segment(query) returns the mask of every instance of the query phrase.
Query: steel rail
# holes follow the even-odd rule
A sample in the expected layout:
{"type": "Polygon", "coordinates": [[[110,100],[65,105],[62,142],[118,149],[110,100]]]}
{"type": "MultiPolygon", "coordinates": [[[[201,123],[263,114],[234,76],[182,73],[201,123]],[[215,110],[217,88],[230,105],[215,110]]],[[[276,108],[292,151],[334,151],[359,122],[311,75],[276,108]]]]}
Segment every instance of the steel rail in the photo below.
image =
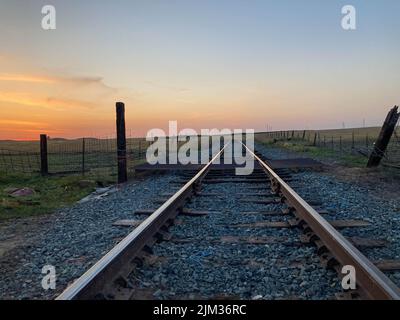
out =
{"type": "Polygon", "coordinates": [[[247,146],[242,143],[247,150],[259,163],[270,178],[272,183],[278,188],[280,195],[284,197],[289,205],[294,208],[296,215],[308,224],[311,229],[324,244],[335,258],[342,266],[349,265],[353,266],[356,271],[356,282],[359,288],[361,288],[367,299],[386,300],[400,300],[400,289],[381,271],[369,260],[311,206],[303,199],[286,183],[276,174],[272,168],[263,161],[252,151],[247,146]]]}
{"type": "Polygon", "coordinates": [[[178,215],[178,211],[184,203],[191,195],[195,193],[196,189],[199,184],[207,174],[211,166],[223,153],[226,147],[226,144],[199,172],[176,193],[151,215],[145,220],[118,244],[87,271],[61,294],[55,300],[87,300],[96,299],[97,295],[107,291],[121,275],[127,277],[134,267],[132,264],[134,260],[147,244],[167,222],[169,220],[174,218],[178,215]]]}

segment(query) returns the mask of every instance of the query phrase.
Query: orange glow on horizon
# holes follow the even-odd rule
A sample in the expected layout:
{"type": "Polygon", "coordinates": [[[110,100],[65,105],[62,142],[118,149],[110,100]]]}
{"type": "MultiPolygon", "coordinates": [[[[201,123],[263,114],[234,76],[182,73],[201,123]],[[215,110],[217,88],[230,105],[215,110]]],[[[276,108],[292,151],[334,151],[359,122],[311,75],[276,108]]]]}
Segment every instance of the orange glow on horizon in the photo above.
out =
{"type": "Polygon", "coordinates": [[[43,83],[54,83],[57,82],[53,79],[47,77],[35,76],[19,74],[0,74],[0,81],[7,81],[24,82],[43,83]]]}
{"type": "Polygon", "coordinates": [[[148,130],[155,128],[163,129],[167,133],[169,121],[178,121],[178,131],[189,127],[199,132],[202,129],[222,128],[252,129],[265,132],[267,125],[274,130],[310,129],[319,125],[333,128],[330,124],[339,106],[343,109],[343,117],[358,117],[363,104],[368,102],[368,97],[362,94],[358,107],[350,98],[344,99],[343,106],[333,99],[338,95],[335,91],[316,91],[290,83],[283,89],[269,84],[267,89],[230,86],[216,88],[212,85],[195,86],[191,89],[178,86],[160,85],[154,82],[143,82],[141,88],[136,90],[116,88],[106,85],[101,77],[90,77],[40,74],[42,73],[0,73],[0,140],[38,140],[39,134],[46,134],[52,137],[72,139],[84,137],[104,138],[115,135],[115,101],[125,101],[127,134],[133,137],[144,137],[148,130]],[[326,103],[322,113],[319,104],[313,101],[326,103]],[[346,108],[346,103],[351,104],[352,108],[346,108]]]}

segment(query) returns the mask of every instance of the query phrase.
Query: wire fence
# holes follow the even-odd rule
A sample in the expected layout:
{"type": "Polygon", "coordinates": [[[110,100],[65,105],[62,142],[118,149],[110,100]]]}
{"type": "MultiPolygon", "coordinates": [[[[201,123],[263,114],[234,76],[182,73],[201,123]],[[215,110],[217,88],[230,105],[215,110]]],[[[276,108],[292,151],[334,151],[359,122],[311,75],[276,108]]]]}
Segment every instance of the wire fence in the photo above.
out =
{"type": "MultiPolygon", "coordinates": [[[[47,137],[47,152],[48,174],[72,174],[101,173],[116,174],[118,169],[117,140],[115,137],[101,138],[84,138],[72,140],[60,139],[51,139],[47,137]]],[[[0,172],[14,173],[37,174],[41,172],[41,165],[40,142],[36,141],[0,141],[0,172]]],[[[126,142],[127,164],[128,172],[134,172],[134,167],[138,164],[146,162],[146,156],[148,148],[152,142],[148,141],[144,138],[128,138],[126,142]]],[[[179,148],[188,142],[182,140],[177,137],[165,137],[160,142],[166,146],[165,155],[168,164],[170,161],[170,157],[177,158],[177,150],[169,144],[171,143],[179,148]],[[174,142],[171,140],[178,140],[174,142]]],[[[200,140],[195,147],[200,148],[200,140]]]]}
{"type": "Polygon", "coordinates": [[[385,155],[385,159],[384,160],[386,165],[392,166],[398,168],[400,168],[400,126],[397,126],[397,127],[392,138],[390,146],[387,151],[385,155]]]}
{"type": "MultiPolygon", "coordinates": [[[[302,130],[286,131],[268,132],[257,134],[256,139],[261,142],[287,141],[289,143],[290,141],[303,147],[297,150],[305,153],[313,150],[306,147],[315,147],[322,151],[328,156],[338,157],[351,156],[363,158],[367,160],[373,150],[375,142],[379,135],[381,128],[375,127],[373,128],[341,129],[337,130],[302,130]]],[[[398,124],[382,160],[382,165],[400,168],[400,128],[398,124]]]]}
{"type": "MultiPolygon", "coordinates": [[[[75,140],[49,139],[47,151],[49,174],[67,174],[80,173],[84,174],[95,171],[106,171],[112,173],[117,172],[117,143],[115,138],[102,139],[90,138],[83,138],[75,140]]],[[[17,173],[34,174],[39,173],[41,168],[40,157],[40,146],[39,142],[20,142],[17,141],[0,144],[0,171],[8,173],[17,173]]],[[[145,139],[135,138],[131,138],[127,140],[127,153],[128,171],[133,172],[135,165],[145,160],[146,154],[146,150],[149,144],[145,139]]]]}
{"type": "Polygon", "coordinates": [[[33,152],[27,152],[9,149],[0,149],[0,171],[10,173],[8,172],[17,173],[29,173],[38,172],[40,167],[40,154],[33,152]]]}
{"type": "MultiPolygon", "coordinates": [[[[75,140],[55,139],[48,139],[48,146],[47,150],[49,174],[71,174],[75,173],[85,174],[91,172],[105,172],[113,174],[117,173],[117,138],[83,138],[75,140]]],[[[281,141],[290,142],[306,147],[298,150],[305,153],[307,147],[313,147],[325,151],[328,155],[341,157],[351,155],[367,160],[373,149],[381,128],[374,128],[345,129],[335,130],[302,130],[256,133],[256,139],[261,142],[281,141]]],[[[13,173],[35,174],[40,173],[41,168],[40,145],[39,141],[0,141],[0,172],[13,173]]],[[[151,143],[142,138],[127,138],[127,154],[128,172],[133,172],[135,165],[145,162],[147,149],[151,143]]],[[[397,126],[382,162],[386,166],[400,168],[400,128],[397,126]]]]}

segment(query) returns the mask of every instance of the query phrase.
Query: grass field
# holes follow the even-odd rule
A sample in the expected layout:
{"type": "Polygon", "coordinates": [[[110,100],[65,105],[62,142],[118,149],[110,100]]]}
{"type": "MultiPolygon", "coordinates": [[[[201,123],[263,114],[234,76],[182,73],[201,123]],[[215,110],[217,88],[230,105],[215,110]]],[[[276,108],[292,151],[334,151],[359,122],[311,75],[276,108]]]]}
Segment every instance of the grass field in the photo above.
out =
{"type": "MultiPolygon", "coordinates": [[[[50,213],[56,209],[74,203],[94,190],[98,182],[103,185],[117,183],[117,148],[115,139],[102,140],[94,139],[86,139],[83,147],[83,139],[72,140],[50,139],[48,143],[48,159],[50,176],[43,177],[39,174],[40,168],[39,141],[0,141],[0,221],[5,219],[31,216],[50,213]],[[10,197],[8,190],[25,187],[35,190],[35,195],[28,197],[16,198],[10,197]],[[93,182],[87,187],[82,187],[80,181],[85,180],[93,182]]],[[[146,150],[149,143],[142,139],[127,139],[128,178],[134,178],[134,166],[145,161],[146,150]]]]}
{"type": "MultiPolygon", "coordinates": [[[[56,209],[73,203],[92,192],[98,184],[105,185],[115,183],[117,179],[116,170],[117,166],[116,143],[115,139],[104,140],[92,139],[85,139],[84,150],[82,139],[72,140],[49,139],[48,144],[48,151],[49,173],[58,173],[43,178],[39,173],[40,169],[39,141],[0,141],[0,220],[38,215],[51,213],[56,209]],[[11,197],[7,191],[13,188],[23,188],[26,187],[35,190],[35,194],[29,197],[15,198],[11,197]],[[91,182],[87,185],[82,186],[82,180],[91,182]],[[83,150],[85,151],[83,159],[83,150]]],[[[143,139],[128,139],[127,142],[129,175],[132,179],[134,172],[133,167],[144,160],[146,143],[143,139]]]]}
{"type": "Polygon", "coordinates": [[[43,177],[39,175],[13,174],[1,174],[0,179],[0,221],[11,218],[18,218],[46,214],[53,212],[56,209],[72,204],[95,190],[97,184],[108,185],[114,181],[114,177],[103,175],[91,175],[83,177],[78,175],[58,176],[53,176],[43,177]],[[10,196],[10,190],[17,188],[27,188],[34,189],[34,196],[14,197],[10,196]]]}
{"type": "MultiPolygon", "coordinates": [[[[50,139],[48,142],[48,154],[49,172],[54,173],[79,172],[93,170],[103,169],[116,172],[117,158],[116,152],[117,148],[115,139],[107,139],[103,140],[87,138],[74,140],[50,139]]],[[[40,169],[40,147],[38,141],[0,141],[0,171],[4,171],[10,173],[37,173],[40,169]]],[[[144,158],[146,148],[148,144],[144,139],[127,139],[128,169],[133,170],[134,162],[144,158]]]]}
{"type": "MultiPolygon", "coordinates": [[[[339,129],[329,130],[296,131],[268,133],[260,133],[256,135],[256,141],[261,143],[273,145],[297,152],[307,156],[319,159],[326,159],[333,160],[348,166],[362,167],[366,166],[369,155],[373,149],[373,145],[379,135],[381,127],[371,127],[369,128],[339,129]]],[[[400,130],[398,127],[390,143],[386,154],[387,158],[382,161],[387,165],[400,165],[400,130]]]]}
{"type": "MultiPolygon", "coordinates": [[[[309,141],[313,139],[315,134],[319,134],[321,138],[326,137],[328,142],[332,137],[337,142],[342,136],[342,141],[347,142],[345,141],[351,142],[353,134],[356,141],[359,142],[366,142],[366,138],[368,137],[370,143],[374,142],[378,136],[381,129],[380,127],[369,127],[367,128],[355,128],[341,129],[319,130],[305,130],[305,139],[309,141]]],[[[273,137],[270,133],[259,133],[258,136],[261,139],[265,139],[273,137]]],[[[294,130],[295,137],[299,138],[303,136],[303,130],[294,130]]],[[[293,131],[289,131],[289,135],[290,137],[293,131]]],[[[397,129],[399,133],[400,135],[400,130],[397,129]]]]}
{"type": "MultiPolygon", "coordinates": [[[[22,142],[8,141],[0,141],[0,220],[51,213],[58,208],[72,204],[93,191],[98,183],[104,185],[116,183],[116,169],[117,163],[115,139],[104,140],[90,139],[85,139],[85,155],[83,161],[83,139],[76,140],[48,140],[49,166],[50,172],[65,172],[60,174],[43,177],[38,174],[40,166],[39,145],[38,141],[26,141],[22,142]],[[9,195],[9,189],[27,187],[35,190],[35,195],[28,197],[14,198],[9,195]],[[89,185],[81,184],[82,180],[90,181],[89,185]],[[1,150],[6,150],[6,154],[2,155],[1,150]],[[81,174],[84,165],[85,175],[81,174]]],[[[256,133],[256,141],[269,145],[276,146],[318,159],[329,159],[346,166],[359,167],[365,167],[367,160],[366,154],[370,152],[381,128],[373,128],[346,129],[313,131],[298,131],[282,133],[256,133]]],[[[134,165],[144,161],[148,143],[141,139],[128,139],[127,143],[128,157],[128,168],[132,178],[134,165]]],[[[400,147],[396,135],[390,145],[389,152],[394,155],[393,159],[400,164],[400,147]]]]}

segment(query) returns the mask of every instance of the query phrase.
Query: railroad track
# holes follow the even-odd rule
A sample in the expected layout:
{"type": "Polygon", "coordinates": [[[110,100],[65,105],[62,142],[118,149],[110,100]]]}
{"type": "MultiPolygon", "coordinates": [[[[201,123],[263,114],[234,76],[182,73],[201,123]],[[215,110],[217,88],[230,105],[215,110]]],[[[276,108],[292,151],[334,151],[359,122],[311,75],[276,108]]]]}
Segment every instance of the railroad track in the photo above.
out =
{"type": "MultiPolygon", "coordinates": [[[[176,181],[180,189],[175,193],[162,195],[168,198],[156,200],[163,204],[156,210],[145,210],[136,213],[149,216],[136,225],[131,221],[123,221],[122,224],[136,226],[134,230],[91,268],[63,292],[57,299],[62,300],[111,299],[129,299],[140,298],[141,290],[135,282],[135,271],[146,267],[146,261],[155,256],[153,246],[158,242],[173,243],[178,251],[181,245],[190,244],[191,249],[194,243],[225,243],[241,246],[244,242],[244,248],[250,252],[254,246],[283,242],[285,237],[269,237],[261,232],[267,229],[301,230],[301,242],[315,244],[317,253],[325,266],[337,271],[340,275],[343,266],[350,265],[355,267],[357,289],[343,293],[337,297],[348,299],[400,299],[400,290],[393,282],[359,251],[353,243],[334,228],[349,227],[345,221],[327,221],[315,208],[316,204],[305,202],[289,185],[292,176],[288,170],[273,170],[260,156],[243,146],[258,165],[253,174],[247,177],[237,177],[232,170],[215,170],[214,162],[222,156],[225,148],[216,154],[211,161],[195,174],[187,173],[182,175],[182,181],[176,181]],[[188,204],[210,199],[214,201],[226,201],[232,197],[239,198],[237,203],[253,205],[257,208],[272,207],[272,211],[258,210],[236,213],[230,217],[232,221],[214,220],[208,230],[202,231],[202,217],[219,214],[205,210],[201,211],[187,208],[188,204]],[[170,227],[178,223],[178,216],[196,220],[195,224],[197,232],[192,238],[174,238],[169,231],[170,227]],[[202,191],[202,186],[222,186],[226,184],[239,186],[247,192],[226,193],[202,191]],[[213,237],[217,230],[227,232],[225,236],[213,237]]],[[[234,264],[240,259],[240,250],[224,257],[234,264]]],[[[217,293],[201,298],[216,298],[217,293]]],[[[203,263],[196,258],[196,263],[203,263]]],[[[293,234],[298,237],[299,232],[293,234]]],[[[250,273],[250,277],[257,277],[250,273]]],[[[210,259],[211,264],[216,262],[210,259]]],[[[186,228],[184,223],[181,228],[186,228]]]]}

